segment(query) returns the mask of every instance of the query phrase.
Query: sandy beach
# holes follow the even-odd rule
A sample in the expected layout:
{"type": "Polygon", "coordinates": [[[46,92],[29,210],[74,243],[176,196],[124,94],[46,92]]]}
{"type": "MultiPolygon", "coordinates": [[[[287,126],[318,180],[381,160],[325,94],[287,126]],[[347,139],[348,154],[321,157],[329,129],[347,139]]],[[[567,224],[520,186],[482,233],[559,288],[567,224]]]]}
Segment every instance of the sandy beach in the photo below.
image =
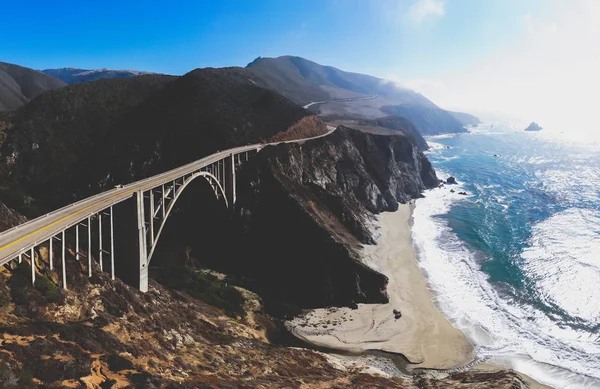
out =
{"type": "Polygon", "coordinates": [[[385,213],[378,216],[381,235],[376,245],[364,246],[362,256],[365,263],[389,277],[388,292],[390,302],[386,304],[359,304],[358,309],[342,308],[317,309],[287,323],[289,329],[297,336],[315,345],[354,352],[377,350],[403,354],[411,363],[408,367],[417,368],[449,369],[467,364],[473,360],[473,348],[462,332],[454,328],[448,320],[436,308],[433,302],[433,294],[428,288],[416,260],[411,238],[410,221],[413,205],[406,204],[399,207],[398,211],[385,213]],[[399,311],[401,316],[397,318],[393,310],[399,311]]]}

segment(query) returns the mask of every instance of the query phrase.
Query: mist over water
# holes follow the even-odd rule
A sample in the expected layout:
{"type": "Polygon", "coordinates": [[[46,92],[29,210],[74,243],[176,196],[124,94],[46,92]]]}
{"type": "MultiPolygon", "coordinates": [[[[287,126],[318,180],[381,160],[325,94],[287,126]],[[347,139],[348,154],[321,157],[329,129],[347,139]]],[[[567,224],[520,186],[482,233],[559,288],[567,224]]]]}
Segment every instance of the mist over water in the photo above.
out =
{"type": "Polygon", "coordinates": [[[516,369],[557,388],[600,388],[600,195],[598,183],[600,176],[600,146],[583,142],[566,142],[560,137],[542,132],[528,133],[505,124],[482,124],[470,133],[428,138],[431,149],[428,154],[440,177],[455,176],[460,184],[429,191],[424,199],[419,199],[414,214],[413,238],[418,254],[419,262],[436,294],[438,306],[474,343],[478,357],[516,369]],[[457,195],[464,189],[469,196],[457,195]]]}

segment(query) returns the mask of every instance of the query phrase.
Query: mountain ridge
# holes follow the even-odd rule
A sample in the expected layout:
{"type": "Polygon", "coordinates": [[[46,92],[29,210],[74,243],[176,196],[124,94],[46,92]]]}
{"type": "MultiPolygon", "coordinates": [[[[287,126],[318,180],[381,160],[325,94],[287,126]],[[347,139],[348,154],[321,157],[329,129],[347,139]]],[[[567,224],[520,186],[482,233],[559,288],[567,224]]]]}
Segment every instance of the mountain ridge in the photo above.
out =
{"type": "Polygon", "coordinates": [[[23,66],[4,62],[0,62],[0,112],[17,108],[30,101],[41,94],[47,91],[57,89],[66,85],[63,81],[51,76],[23,66]]]}
{"type": "Polygon", "coordinates": [[[422,135],[433,135],[443,133],[454,133],[467,131],[461,122],[421,94],[390,81],[364,74],[344,71],[331,66],[327,66],[296,56],[283,56],[274,58],[259,57],[249,63],[246,67],[264,81],[264,86],[274,90],[301,105],[305,106],[315,102],[321,102],[309,108],[324,117],[351,117],[355,119],[377,119],[387,116],[403,116],[411,121],[422,135]],[[346,99],[358,99],[371,95],[373,99],[356,101],[339,101],[346,99]]]}
{"type": "Polygon", "coordinates": [[[152,72],[133,70],[121,70],[105,68],[89,69],[85,69],[70,67],[66,67],[64,68],[54,68],[41,70],[42,73],[52,76],[61,80],[67,84],[71,85],[101,79],[124,78],[136,77],[137,76],[149,74],[157,74],[152,72]]]}

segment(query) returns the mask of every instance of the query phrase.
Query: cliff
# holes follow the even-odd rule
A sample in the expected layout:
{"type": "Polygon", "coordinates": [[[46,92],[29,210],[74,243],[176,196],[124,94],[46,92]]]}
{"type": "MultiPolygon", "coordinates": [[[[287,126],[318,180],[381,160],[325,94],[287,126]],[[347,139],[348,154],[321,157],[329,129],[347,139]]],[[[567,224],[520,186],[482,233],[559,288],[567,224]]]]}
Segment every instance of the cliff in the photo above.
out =
{"type": "Polygon", "coordinates": [[[236,213],[241,229],[241,245],[246,253],[236,264],[237,271],[255,280],[267,297],[303,308],[383,302],[387,301],[385,290],[387,278],[361,263],[358,250],[361,244],[374,243],[376,233],[371,227],[374,215],[380,212],[396,210],[398,204],[420,196],[422,190],[437,186],[437,178],[430,163],[410,138],[404,135],[390,136],[371,135],[340,126],[336,132],[327,137],[308,141],[303,144],[283,144],[268,147],[243,166],[238,177],[238,197],[236,213]]]}

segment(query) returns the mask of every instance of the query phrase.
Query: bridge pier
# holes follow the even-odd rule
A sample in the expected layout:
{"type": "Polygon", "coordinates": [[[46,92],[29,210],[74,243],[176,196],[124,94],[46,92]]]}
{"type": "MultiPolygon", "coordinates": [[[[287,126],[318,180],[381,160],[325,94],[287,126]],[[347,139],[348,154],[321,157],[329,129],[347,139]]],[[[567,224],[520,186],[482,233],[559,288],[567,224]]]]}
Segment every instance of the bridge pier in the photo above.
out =
{"type": "Polygon", "coordinates": [[[137,216],[138,236],[139,270],[139,290],[143,292],[148,292],[148,277],[147,248],[146,230],[144,212],[144,195],[142,191],[138,191],[136,194],[137,216]]]}
{"type": "Polygon", "coordinates": [[[233,152],[230,156],[223,160],[223,164],[225,175],[224,184],[224,188],[227,198],[229,206],[233,209],[233,207],[236,201],[236,175],[235,171],[236,167],[235,159],[235,155],[233,152]]]}

